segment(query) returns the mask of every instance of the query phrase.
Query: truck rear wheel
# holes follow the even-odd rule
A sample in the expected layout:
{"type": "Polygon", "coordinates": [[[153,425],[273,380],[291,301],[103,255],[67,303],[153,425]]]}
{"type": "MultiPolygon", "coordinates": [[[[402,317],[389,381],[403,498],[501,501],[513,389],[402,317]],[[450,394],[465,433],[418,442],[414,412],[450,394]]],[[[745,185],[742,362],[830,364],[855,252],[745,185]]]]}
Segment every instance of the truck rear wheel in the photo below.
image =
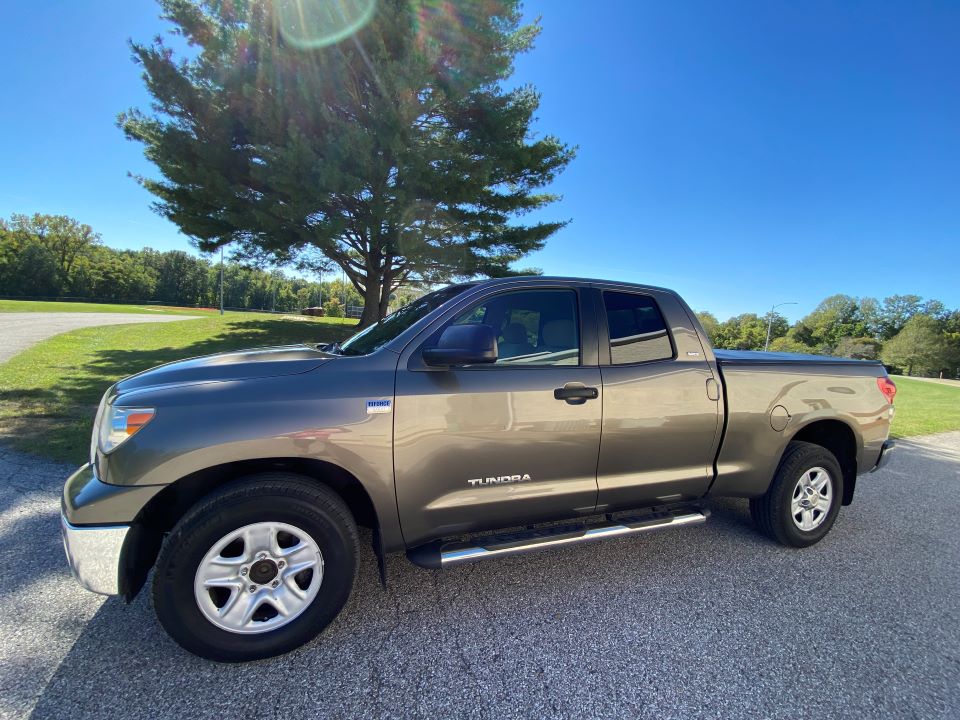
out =
{"type": "Polygon", "coordinates": [[[334,619],[350,596],[356,573],[358,540],[354,518],[340,496],[311,479],[288,473],[267,473],[241,479],[203,499],[186,513],[170,534],[161,551],[153,584],[153,601],[160,622],[173,639],[190,652],[205,658],[223,662],[249,661],[283,654],[311,640],[334,619]]]}
{"type": "Polygon", "coordinates": [[[772,482],[766,494],[750,501],[751,516],[759,529],[770,538],[790,547],[806,547],[817,543],[829,532],[839,512],[843,495],[843,478],[841,469],[834,455],[822,446],[810,443],[795,441],[788,445],[772,482]]]}

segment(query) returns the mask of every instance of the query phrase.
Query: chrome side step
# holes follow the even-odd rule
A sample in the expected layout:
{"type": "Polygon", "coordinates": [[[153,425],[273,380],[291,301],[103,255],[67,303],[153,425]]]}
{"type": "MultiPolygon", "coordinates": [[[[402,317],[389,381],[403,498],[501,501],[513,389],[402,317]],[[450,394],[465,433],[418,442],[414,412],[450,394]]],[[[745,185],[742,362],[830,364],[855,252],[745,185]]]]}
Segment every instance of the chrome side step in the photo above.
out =
{"type": "Polygon", "coordinates": [[[472,538],[470,542],[450,542],[436,541],[407,550],[407,556],[414,564],[431,569],[444,568],[459,564],[509,555],[524,553],[594,540],[625,536],[674,527],[700,524],[706,521],[710,510],[687,510],[681,511],[671,511],[631,517],[621,517],[610,523],[593,525],[579,524],[546,527],[513,533],[472,538]]]}

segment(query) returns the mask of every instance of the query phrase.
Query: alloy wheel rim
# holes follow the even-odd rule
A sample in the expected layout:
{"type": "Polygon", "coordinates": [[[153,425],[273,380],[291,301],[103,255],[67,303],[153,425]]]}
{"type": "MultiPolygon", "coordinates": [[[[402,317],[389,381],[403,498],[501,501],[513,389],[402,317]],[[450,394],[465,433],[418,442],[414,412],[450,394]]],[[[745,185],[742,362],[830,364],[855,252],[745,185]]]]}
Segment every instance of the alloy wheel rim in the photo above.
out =
{"type": "Polygon", "coordinates": [[[791,497],[791,516],[796,527],[802,531],[809,532],[817,529],[826,519],[833,503],[833,484],[831,474],[824,467],[814,467],[804,472],[796,484],[791,497]]]}
{"type": "Polygon", "coordinates": [[[316,598],[323,580],[324,562],[319,546],[306,532],[292,525],[276,522],[260,522],[241,527],[225,535],[211,547],[199,564],[194,578],[194,592],[197,605],[207,620],[221,629],[238,634],[253,634],[273,631],[290,623],[305,611],[316,598]]]}

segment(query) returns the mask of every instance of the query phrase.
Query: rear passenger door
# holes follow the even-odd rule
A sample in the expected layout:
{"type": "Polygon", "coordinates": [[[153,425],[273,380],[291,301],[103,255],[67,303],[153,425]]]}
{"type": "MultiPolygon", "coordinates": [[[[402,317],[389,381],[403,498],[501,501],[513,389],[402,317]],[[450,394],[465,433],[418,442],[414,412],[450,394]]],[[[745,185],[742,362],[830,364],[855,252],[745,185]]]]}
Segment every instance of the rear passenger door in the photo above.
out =
{"type": "Polygon", "coordinates": [[[720,427],[720,405],[716,390],[719,386],[707,387],[714,378],[704,350],[682,303],[672,293],[655,290],[638,290],[598,286],[598,302],[601,314],[599,359],[604,390],[601,444],[598,468],[598,513],[695,498],[704,494],[709,487],[720,427]]]}

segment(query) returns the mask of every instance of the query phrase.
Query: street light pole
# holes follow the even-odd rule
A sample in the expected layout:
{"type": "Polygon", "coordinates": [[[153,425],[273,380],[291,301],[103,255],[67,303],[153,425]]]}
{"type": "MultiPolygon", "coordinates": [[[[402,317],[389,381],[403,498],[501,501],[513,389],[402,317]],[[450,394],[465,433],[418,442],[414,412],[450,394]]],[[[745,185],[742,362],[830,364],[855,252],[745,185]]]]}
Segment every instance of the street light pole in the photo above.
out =
{"type": "Polygon", "coordinates": [[[220,315],[224,315],[224,249],[221,245],[220,272],[220,286],[219,291],[220,309],[220,315]]]}
{"type": "Polygon", "coordinates": [[[768,314],[768,324],[766,336],[766,340],[764,350],[768,350],[769,347],[773,316],[775,309],[781,306],[793,304],[799,304],[796,302],[783,302],[772,306],[770,311],[768,314]]]}

